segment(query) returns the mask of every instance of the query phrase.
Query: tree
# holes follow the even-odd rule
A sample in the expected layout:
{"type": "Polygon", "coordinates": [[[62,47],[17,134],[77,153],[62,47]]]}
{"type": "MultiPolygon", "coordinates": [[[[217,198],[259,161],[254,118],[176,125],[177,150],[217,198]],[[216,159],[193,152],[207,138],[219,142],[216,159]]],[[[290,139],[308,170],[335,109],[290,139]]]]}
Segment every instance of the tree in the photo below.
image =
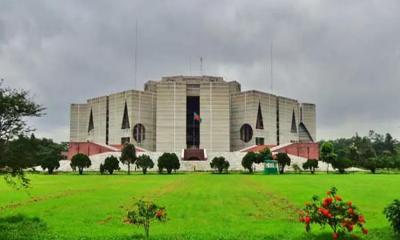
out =
{"type": "Polygon", "coordinates": [[[74,155],[71,160],[71,168],[78,168],[80,176],[81,175],[83,174],[83,169],[91,166],[91,162],[88,156],[84,154],[80,153],[78,153],[74,155]]]}
{"type": "Polygon", "coordinates": [[[46,139],[44,138],[40,140],[38,140],[38,158],[41,166],[43,170],[47,169],[49,174],[52,174],[54,170],[59,168],[61,166],[60,165],[59,161],[63,159],[62,152],[64,148],[63,145],[55,143],[50,139],[46,139]]]}
{"type": "Polygon", "coordinates": [[[180,163],[178,158],[176,154],[174,153],[164,153],[159,157],[158,162],[158,167],[160,172],[162,173],[164,168],[165,169],[166,169],[168,174],[171,174],[172,170],[176,170],[175,171],[180,168],[180,163]]]}
{"type": "Polygon", "coordinates": [[[102,167],[104,172],[107,171],[112,175],[115,170],[120,170],[118,158],[114,156],[108,156],[105,160],[103,165],[102,167]]]}
{"type": "Polygon", "coordinates": [[[136,160],[136,149],[134,145],[132,144],[126,144],[123,148],[122,150],[120,159],[123,164],[127,164],[128,166],[128,176],[130,173],[130,164],[134,164],[136,160]]]}
{"type": "Polygon", "coordinates": [[[144,154],[140,156],[139,156],[136,162],[137,167],[142,169],[143,174],[147,174],[147,169],[151,168],[150,169],[154,167],[154,163],[150,157],[150,156],[144,154]]]}
{"type": "MultiPolygon", "coordinates": [[[[40,105],[35,103],[29,96],[29,91],[7,88],[3,87],[3,79],[1,79],[0,84],[0,166],[5,166],[5,156],[6,146],[8,145],[9,141],[20,135],[24,135],[33,130],[27,126],[25,121],[27,117],[38,117],[43,114],[44,108],[40,105]]],[[[29,179],[24,176],[23,168],[16,168],[18,169],[13,169],[11,175],[6,175],[6,181],[18,188],[20,186],[25,187],[29,187],[29,179]]],[[[10,156],[16,153],[9,149],[10,156]]]]}
{"type": "Polygon", "coordinates": [[[286,165],[289,166],[290,166],[291,160],[287,153],[278,153],[276,156],[276,160],[277,160],[281,175],[282,174],[284,173],[284,169],[286,165]]]}
{"type": "Polygon", "coordinates": [[[223,157],[222,156],[220,157],[214,157],[210,163],[210,167],[217,170],[219,172],[217,173],[222,173],[223,169],[224,170],[227,172],[230,165],[228,161],[223,157]]]}
{"type": "Polygon", "coordinates": [[[394,138],[390,135],[392,134],[386,133],[384,142],[384,146],[385,150],[389,151],[392,155],[395,155],[397,153],[396,148],[396,144],[398,143],[397,140],[393,139],[394,138]]]}
{"type": "Polygon", "coordinates": [[[302,165],[303,169],[307,170],[308,169],[310,170],[311,174],[314,174],[316,168],[318,168],[318,160],[314,159],[307,159],[307,161],[302,165]]]}
{"type": "Polygon", "coordinates": [[[126,222],[130,224],[138,225],[139,226],[143,226],[145,233],[145,238],[148,239],[149,235],[150,225],[152,221],[157,220],[161,222],[165,221],[167,220],[167,216],[165,208],[157,206],[154,202],[140,200],[135,204],[137,208],[133,210],[128,212],[126,222]]]}
{"type": "Polygon", "coordinates": [[[254,162],[255,163],[260,164],[258,163],[262,163],[266,160],[264,159],[272,159],[272,154],[269,148],[267,147],[266,146],[263,150],[258,153],[257,152],[257,157],[254,162]]]}
{"type": "Polygon", "coordinates": [[[333,161],[332,163],[332,167],[336,169],[338,169],[339,173],[341,174],[345,173],[345,169],[352,167],[352,163],[350,159],[344,158],[338,158],[333,161]]]}
{"type": "Polygon", "coordinates": [[[329,164],[332,164],[333,160],[334,162],[336,158],[336,154],[334,152],[334,148],[332,143],[330,142],[323,142],[320,149],[320,160],[321,160],[326,163],[327,163],[327,174],[329,171],[329,164]]]}
{"type": "Polygon", "coordinates": [[[2,79],[0,82],[0,160],[2,160],[4,156],[5,147],[8,142],[18,136],[24,135],[29,132],[33,130],[27,126],[25,121],[27,117],[38,117],[43,114],[44,108],[40,105],[35,103],[31,100],[27,91],[8,88],[2,87],[3,81],[2,79]]]}
{"type": "Polygon", "coordinates": [[[257,159],[258,157],[256,153],[252,152],[248,152],[243,158],[241,163],[244,168],[250,171],[249,172],[249,173],[253,173],[253,163],[258,160],[257,159]]]}
{"type": "Polygon", "coordinates": [[[40,165],[37,161],[37,143],[33,135],[30,138],[22,135],[16,139],[9,142],[6,147],[6,151],[4,153],[1,165],[10,168],[12,175],[16,175],[23,172],[23,169],[40,165]]]}

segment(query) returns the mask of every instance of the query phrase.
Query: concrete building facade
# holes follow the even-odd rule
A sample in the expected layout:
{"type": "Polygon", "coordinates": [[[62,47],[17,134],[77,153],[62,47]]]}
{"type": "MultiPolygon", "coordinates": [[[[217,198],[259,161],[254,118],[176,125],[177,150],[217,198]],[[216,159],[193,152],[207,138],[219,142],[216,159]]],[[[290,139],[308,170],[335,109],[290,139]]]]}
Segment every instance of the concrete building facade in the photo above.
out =
{"type": "Polygon", "coordinates": [[[293,142],[311,143],[316,140],[316,109],[314,104],[306,103],[300,103],[296,100],[259,91],[242,91],[239,83],[235,81],[225,81],[222,77],[206,76],[173,76],[163,78],[159,81],[148,81],[144,87],[144,91],[130,90],[105,96],[89,99],[85,104],[72,104],[70,114],[70,143],[93,143],[106,146],[117,147],[129,142],[145,151],[158,152],[180,152],[190,149],[199,149],[209,152],[235,152],[256,145],[268,145],[275,146],[293,142]]]}

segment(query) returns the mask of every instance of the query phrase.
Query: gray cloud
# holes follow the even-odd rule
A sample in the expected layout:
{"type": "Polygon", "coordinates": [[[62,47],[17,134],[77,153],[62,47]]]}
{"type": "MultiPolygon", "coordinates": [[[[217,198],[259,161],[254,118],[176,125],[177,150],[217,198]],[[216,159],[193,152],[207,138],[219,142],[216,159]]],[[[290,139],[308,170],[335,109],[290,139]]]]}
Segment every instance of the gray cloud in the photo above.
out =
{"type": "Polygon", "coordinates": [[[30,122],[38,129],[38,135],[54,138],[59,141],[68,139],[69,123],[69,103],[82,102],[88,98],[134,87],[134,67],[135,25],[137,20],[139,26],[137,87],[142,88],[145,81],[168,75],[185,74],[199,74],[199,57],[204,56],[204,74],[222,76],[229,80],[240,80],[243,89],[257,89],[270,92],[269,63],[270,46],[273,42],[274,62],[274,93],[317,104],[318,138],[332,138],[352,135],[355,131],[365,135],[369,129],[392,133],[400,139],[400,114],[398,95],[400,88],[400,33],[398,29],[400,21],[400,4],[397,0],[377,1],[360,0],[316,1],[183,1],[94,1],[22,1],[0,0],[0,77],[6,79],[6,85],[30,89],[36,100],[47,106],[47,116],[30,122]]]}

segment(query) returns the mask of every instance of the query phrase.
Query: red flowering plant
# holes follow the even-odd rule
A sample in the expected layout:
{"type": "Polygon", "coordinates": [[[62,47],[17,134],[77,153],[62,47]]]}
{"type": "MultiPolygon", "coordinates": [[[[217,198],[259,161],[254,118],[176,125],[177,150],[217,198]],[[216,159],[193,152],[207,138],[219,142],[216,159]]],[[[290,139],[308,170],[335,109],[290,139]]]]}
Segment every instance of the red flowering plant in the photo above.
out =
{"type": "Polygon", "coordinates": [[[321,202],[318,196],[313,196],[312,202],[306,202],[304,209],[300,211],[300,222],[304,223],[307,232],[311,231],[311,224],[318,224],[322,227],[328,226],[333,230],[332,237],[333,239],[337,239],[346,235],[346,233],[352,233],[355,227],[359,227],[364,234],[368,234],[368,229],[364,228],[365,220],[364,216],[359,212],[357,207],[351,202],[345,202],[337,193],[337,189],[333,186],[330,191],[327,192],[327,196],[321,202]]]}
{"type": "Polygon", "coordinates": [[[156,204],[150,201],[146,201],[140,200],[135,204],[137,208],[133,210],[128,212],[127,217],[125,221],[127,223],[136,225],[144,227],[146,240],[147,239],[149,238],[149,233],[150,225],[151,221],[156,220],[163,222],[167,220],[167,216],[165,208],[157,206],[156,204]]]}

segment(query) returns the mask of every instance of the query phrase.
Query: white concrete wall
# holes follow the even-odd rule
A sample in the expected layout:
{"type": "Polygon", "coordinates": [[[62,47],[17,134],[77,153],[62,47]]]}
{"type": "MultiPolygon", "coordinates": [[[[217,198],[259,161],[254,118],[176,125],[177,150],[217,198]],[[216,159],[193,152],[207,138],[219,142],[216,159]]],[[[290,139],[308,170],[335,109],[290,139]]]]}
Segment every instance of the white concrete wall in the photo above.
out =
{"type": "Polygon", "coordinates": [[[303,103],[301,104],[302,110],[302,116],[303,122],[306,127],[310,133],[314,141],[318,140],[317,139],[316,132],[316,108],[315,104],[303,103]]]}
{"type": "Polygon", "coordinates": [[[88,104],[71,104],[70,109],[70,141],[73,142],[82,142],[87,141],[88,133],[88,128],[89,120],[90,108],[89,110],[88,104]]]}
{"type": "Polygon", "coordinates": [[[256,144],[256,137],[264,138],[264,144],[276,144],[277,140],[276,135],[276,96],[269,94],[256,91],[247,91],[231,95],[231,129],[230,133],[231,143],[231,151],[236,151],[256,144]],[[240,129],[245,122],[253,128],[253,138],[247,143],[240,139],[240,129]],[[264,129],[257,129],[256,126],[259,102],[260,103],[263,120],[264,129]]]}
{"type": "Polygon", "coordinates": [[[209,152],[230,151],[230,92],[229,85],[224,82],[216,82],[210,81],[201,84],[200,91],[200,115],[202,119],[200,126],[200,148],[205,149],[209,152]]]}
{"type": "Polygon", "coordinates": [[[156,151],[166,152],[173,151],[179,152],[182,149],[186,148],[186,83],[175,81],[169,81],[165,80],[157,84],[157,100],[156,123],[156,151]]]}
{"type": "MultiPolygon", "coordinates": [[[[88,133],[87,141],[100,143],[104,144],[106,141],[106,101],[107,97],[102,97],[95,98],[88,100],[88,109],[89,115],[92,109],[93,117],[94,129],[88,133]]],[[[89,116],[87,119],[87,125],[89,122],[89,116]]]]}
{"type": "MultiPolygon", "coordinates": [[[[210,166],[211,160],[215,157],[223,156],[227,160],[229,161],[230,165],[229,171],[245,171],[241,164],[242,159],[246,153],[244,152],[216,152],[209,154],[208,161],[180,161],[181,166],[178,171],[213,171],[210,166]]],[[[100,164],[104,163],[105,158],[112,155],[120,158],[120,152],[109,152],[105,153],[94,155],[90,157],[92,164],[86,171],[99,171],[100,164]]],[[[292,155],[288,155],[291,159],[291,165],[285,167],[285,171],[293,171],[293,164],[296,164],[302,168],[302,164],[308,159],[292,155]]],[[[157,161],[159,157],[164,153],[160,152],[144,152],[137,155],[145,154],[150,156],[153,161],[155,165],[153,169],[149,169],[150,172],[154,172],[158,171],[157,165],[157,161]]],[[[64,160],[60,162],[60,167],[57,171],[65,172],[72,171],[69,160],[64,160]]],[[[319,161],[319,168],[315,171],[326,171],[327,167],[326,163],[319,161]]],[[[256,171],[264,171],[264,164],[255,164],[254,166],[256,171]]],[[[127,171],[127,165],[120,164],[121,170],[127,171]]],[[[363,171],[363,170],[356,168],[351,168],[347,171],[363,171]]],[[[131,170],[134,171],[136,166],[131,166],[131,170]]],[[[177,156],[179,157],[181,153],[176,152],[177,156]]],[[[332,171],[332,167],[330,165],[330,171],[332,171]]],[[[37,170],[41,170],[38,166],[37,170]]],[[[140,171],[138,168],[136,171],[140,171]]]]}
{"type": "Polygon", "coordinates": [[[300,107],[298,101],[296,100],[283,97],[278,97],[279,117],[279,144],[283,144],[288,143],[292,141],[298,141],[299,139],[298,130],[298,126],[300,122],[300,107]],[[295,113],[295,116],[296,126],[297,132],[292,134],[291,130],[293,109],[295,113]]]}

